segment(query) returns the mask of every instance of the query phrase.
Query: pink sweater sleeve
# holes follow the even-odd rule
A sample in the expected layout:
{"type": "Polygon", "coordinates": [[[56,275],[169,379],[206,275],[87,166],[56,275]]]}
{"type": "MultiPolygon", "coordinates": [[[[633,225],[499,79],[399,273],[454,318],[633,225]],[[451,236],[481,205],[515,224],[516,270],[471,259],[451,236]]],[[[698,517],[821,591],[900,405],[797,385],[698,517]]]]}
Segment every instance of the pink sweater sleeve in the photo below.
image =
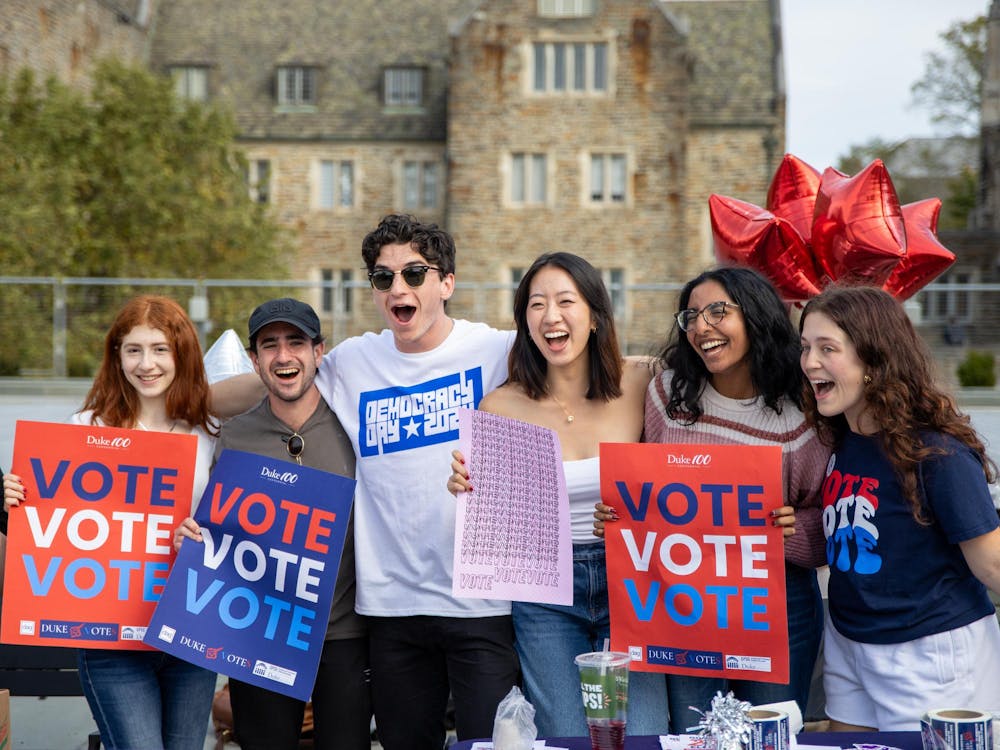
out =
{"type": "Polygon", "coordinates": [[[822,515],[821,485],[825,476],[831,450],[822,444],[815,432],[810,431],[810,439],[786,456],[791,466],[787,501],[795,508],[795,534],[785,539],[785,557],[790,562],[803,567],[814,568],[826,565],[826,542],[823,528],[822,515]]]}

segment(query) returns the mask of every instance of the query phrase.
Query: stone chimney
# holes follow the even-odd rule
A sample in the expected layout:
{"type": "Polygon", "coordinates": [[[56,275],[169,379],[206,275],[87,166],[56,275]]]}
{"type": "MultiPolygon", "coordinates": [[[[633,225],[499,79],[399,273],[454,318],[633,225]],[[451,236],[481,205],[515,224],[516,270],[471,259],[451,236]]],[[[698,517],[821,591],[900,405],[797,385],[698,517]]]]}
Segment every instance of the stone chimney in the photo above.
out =
{"type": "Polygon", "coordinates": [[[1000,0],[992,0],[987,20],[987,37],[983,79],[981,111],[981,168],[978,204],[971,218],[972,228],[1000,230],[1000,0]]]}

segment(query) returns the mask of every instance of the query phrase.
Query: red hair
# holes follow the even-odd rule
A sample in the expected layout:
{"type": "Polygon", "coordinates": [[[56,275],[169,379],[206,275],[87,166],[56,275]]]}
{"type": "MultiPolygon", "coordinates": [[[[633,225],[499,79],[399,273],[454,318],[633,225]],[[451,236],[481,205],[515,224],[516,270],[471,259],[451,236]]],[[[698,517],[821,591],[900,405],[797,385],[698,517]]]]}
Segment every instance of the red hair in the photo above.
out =
{"type": "Polygon", "coordinates": [[[136,326],[144,325],[164,333],[170,346],[176,370],[175,377],[166,393],[166,414],[172,420],[184,420],[193,427],[200,426],[212,435],[215,431],[210,410],[210,394],[197,332],[183,309],[172,299],[160,296],[140,295],[126,302],[115,318],[106,336],[102,362],[82,409],[93,410],[93,420],[99,419],[108,426],[133,428],[138,421],[139,401],[136,391],[126,379],[121,365],[120,350],[122,339],[136,326]]]}

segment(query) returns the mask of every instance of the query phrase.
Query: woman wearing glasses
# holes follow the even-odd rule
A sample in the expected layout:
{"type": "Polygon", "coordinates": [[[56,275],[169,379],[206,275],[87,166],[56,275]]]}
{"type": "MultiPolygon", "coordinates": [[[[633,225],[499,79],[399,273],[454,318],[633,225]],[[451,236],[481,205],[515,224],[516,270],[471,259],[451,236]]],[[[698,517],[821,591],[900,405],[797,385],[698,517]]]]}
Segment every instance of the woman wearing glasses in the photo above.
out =
{"type": "MultiPolygon", "coordinates": [[[[71,422],[161,432],[194,434],[198,440],[192,507],[206,487],[218,425],[209,410],[209,390],[196,330],[182,308],[168,297],[139,296],[129,300],[117,314],[106,337],[102,363],[81,411],[74,415],[71,422]]],[[[100,733],[102,744],[109,750],[200,750],[204,745],[209,714],[217,675],[163,652],[84,649],[77,651],[81,683],[100,733]]],[[[20,477],[8,474],[4,479],[4,500],[6,509],[33,500],[26,495],[20,477]]]]}
{"type": "MultiPolygon", "coordinates": [[[[667,676],[672,732],[683,732],[701,717],[688,707],[707,710],[716,691],[732,690],[738,698],[757,704],[794,699],[805,713],[810,682],[821,637],[823,610],[815,572],[825,561],[819,490],[829,455],[801,413],[803,386],[797,337],[786,310],[770,282],[749,268],[723,267],[704,272],[686,284],[680,294],[676,325],[658,360],[663,368],[648,387],[645,406],[645,440],[649,442],[757,445],[782,445],[784,504],[775,522],[786,529],[785,549],[791,681],[787,685],[675,675],[667,676]]],[[[616,518],[611,506],[597,504],[595,533],[603,534],[603,522],[616,518]]]]}
{"type": "MultiPolygon", "coordinates": [[[[637,442],[642,437],[643,397],[651,375],[647,362],[621,359],[609,296],[598,271],[584,259],[563,251],[539,256],[522,278],[514,298],[516,336],[509,358],[509,377],[506,383],[483,398],[480,409],[555,430],[559,436],[570,504],[570,520],[573,545],[573,605],[565,606],[514,601],[512,613],[526,696],[536,709],[535,722],[541,736],[581,736],[588,732],[579,690],[579,672],[573,661],[577,654],[602,649],[610,630],[603,542],[593,536],[591,517],[595,501],[600,498],[598,449],[601,442],[637,442]]],[[[659,674],[637,673],[630,675],[628,733],[636,735],[663,734],[667,732],[665,679],[659,674]]],[[[451,492],[474,491],[475,477],[470,478],[457,451],[448,486],[451,492]]]]}

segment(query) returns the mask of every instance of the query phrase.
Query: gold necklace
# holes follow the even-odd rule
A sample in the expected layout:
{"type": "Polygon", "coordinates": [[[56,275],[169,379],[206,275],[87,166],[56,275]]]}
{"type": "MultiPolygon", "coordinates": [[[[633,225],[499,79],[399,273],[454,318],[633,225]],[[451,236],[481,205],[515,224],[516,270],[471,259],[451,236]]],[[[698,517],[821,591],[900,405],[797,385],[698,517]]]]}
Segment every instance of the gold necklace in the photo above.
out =
{"type": "Polygon", "coordinates": [[[566,417],[566,422],[570,424],[574,422],[574,417],[566,408],[559,399],[556,398],[554,394],[551,393],[549,394],[552,399],[561,409],[564,413],[566,417]]]}

